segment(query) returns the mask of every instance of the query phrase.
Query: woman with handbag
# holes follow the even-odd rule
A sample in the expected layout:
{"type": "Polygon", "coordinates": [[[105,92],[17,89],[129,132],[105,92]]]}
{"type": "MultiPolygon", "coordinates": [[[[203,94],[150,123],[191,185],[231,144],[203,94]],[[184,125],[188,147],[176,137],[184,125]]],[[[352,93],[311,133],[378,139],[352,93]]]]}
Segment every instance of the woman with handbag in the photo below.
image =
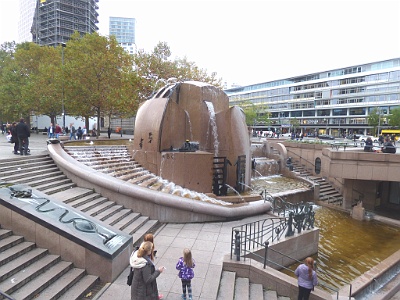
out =
{"type": "Polygon", "coordinates": [[[131,300],[158,300],[159,298],[158,290],[156,280],[156,278],[164,271],[165,267],[159,267],[157,270],[149,255],[152,253],[153,248],[153,244],[150,242],[143,242],[137,251],[132,254],[130,258],[130,264],[133,269],[133,278],[131,286],[131,300]]]}

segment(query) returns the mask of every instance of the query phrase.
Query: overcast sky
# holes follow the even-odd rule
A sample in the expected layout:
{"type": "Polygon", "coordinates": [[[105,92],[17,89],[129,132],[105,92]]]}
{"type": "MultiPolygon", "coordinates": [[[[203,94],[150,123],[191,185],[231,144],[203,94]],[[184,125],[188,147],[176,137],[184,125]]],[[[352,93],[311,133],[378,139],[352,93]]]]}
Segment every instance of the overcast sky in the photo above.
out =
{"type": "MultiPolygon", "coordinates": [[[[177,1],[99,0],[98,5],[100,34],[108,35],[108,16],[121,17],[132,17],[136,19],[136,45],[150,52],[159,41],[167,42],[171,49],[173,57],[186,57],[208,72],[214,72],[225,81],[244,85],[279,79],[392,58],[400,56],[400,1],[323,0],[313,1],[266,0],[260,1],[187,0],[177,1]]],[[[18,8],[18,0],[0,0],[0,43],[7,41],[17,40],[18,8]]]]}

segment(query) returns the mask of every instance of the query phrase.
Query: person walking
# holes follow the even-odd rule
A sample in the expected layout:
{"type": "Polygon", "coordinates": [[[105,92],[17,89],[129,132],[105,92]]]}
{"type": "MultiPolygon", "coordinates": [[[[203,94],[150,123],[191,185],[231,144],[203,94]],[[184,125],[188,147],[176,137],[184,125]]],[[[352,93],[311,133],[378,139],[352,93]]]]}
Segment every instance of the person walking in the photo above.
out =
{"type": "Polygon", "coordinates": [[[195,262],[192,256],[190,249],[186,248],[183,251],[183,257],[180,257],[176,265],[176,269],[179,270],[179,271],[178,275],[181,280],[182,284],[182,300],[186,300],[186,289],[187,291],[189,300],[192,300],[192,291],[191,280],[192,280],[194,276],[194,272],[193,270],[195,266],[195,262]]]}
{"type": "Polygon", "coordinates": [[[53,124],[54,123],[50,123],[50,125],[48,129],[48,138],[50,139],[54,138],[55,134],[55,128],[53,124]]]}
{"type": "Polygon", "coordinates": [[[56,124],[55,129],[55,135],[56,139],[59,139],[60,134],[62,134],[62,129],[59,124],[56,124]]]}
{"type": "Polygon", "coordinates": [[[133,276],[131,287],[131,300],[158,300],[159,297],[156,279],[164,270],[164,267],[160,267],[156,270],[155,266],[150,257],[151,252],[152,254],[153,244],[150,242],[143,242],[137,251],[133,252],[130,258],[130,264],[134,271],[133,276]]]}
{"type": "Polygon", "coordinates": [[[16,129],[16,122],[13,122],[10,129],[11,135],[11,143],[14,143],[14,149],[13,153],[17,155],[18,154],[19,147],[19,143],[17,134],[16,129]]]}
{"type": "Polygon", "coordinates": [[[30,155],[29,151],[28,153],[29,143],[30,132],[29,128],[26,123],[25,123],[23,118],[21,118],[19,123],[16,126],[16,131],[18,139],[20,155],[30,155]]]}
{"type": "Polygon", "coordinates": [[[108,127],[107,133],[108,135],[109,140],[111,136],[111,127],[108,127]]]}
{"type": "Polygon", "coordinates": [[[304,262],[304,263],[298,266],[294,272],[298,279],[299,291],[298,296],[298,300],[308,300],[311,292],[318,283],[317,275],[314,269],[314,261],[312,257],[307,257],[304,262]]]}
{"type": "Polygon", "coordinates": [[[72,140],[72,137],[75,141],[76,139],[76,129],[73,123],[71,123],[70,126],[70,136],[69,140],[72,140]]]}

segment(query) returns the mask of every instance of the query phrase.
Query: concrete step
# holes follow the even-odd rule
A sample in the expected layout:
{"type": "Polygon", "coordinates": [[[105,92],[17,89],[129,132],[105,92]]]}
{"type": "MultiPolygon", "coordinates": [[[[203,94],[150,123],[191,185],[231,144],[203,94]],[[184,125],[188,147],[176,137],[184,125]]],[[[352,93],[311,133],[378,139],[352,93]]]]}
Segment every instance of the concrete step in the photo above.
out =
{"type": "Polygon", "coordinates": [[[51,195],[58,192],[71,189],[77,186],[76,185],[76,184],[71,181],[70,182],[61,184],[57,186],[53,187],[39,188],[40,187],[35,188],[45,193],[46,194],[51,195]]]}
{"type": "Polygon", "coordinates": [[[20,236],[10,235],[12,236],[7,236],[3,239],[0,240],[0,251],[4,251],[14,246],[23,242],[24,240],[24,238],[20,236]]]}
{"type": "Polygon", "coordinates": [[[233,300],[234,298],[234,290],[233,288],[235,284],[236,274],[235,272],[223,271],[221,275],[220,285],[217,300],[233,300]]]}
{"type": "Polygon", "coordinates": [[[123,208],[116,213],[111,216],[109,216],[103,220],[103,222],[111,226],[115,225],[116,224],[123,219],[128,216],[132,213],[132,210],[130,209],[123,208]]]}
{"type": "Polygon", "coordinates": [[[250,296],[249,291],[250,284],[248,278],[244,278],[238,277],[235,281],[235,286],[234,290],[235,292],[234,299],[236,300],[240,300],[249,299],[250,296]]]}
{"type": "Polygon", "coordinates": [[[84,269],[73,268],[62,276],[57,279],[54,283],[46,288],[42,292],[41,290],[40,294],[34,299],[37,300],[58,299],[64,292],[64,291],[68,290],[78,282],[86,275],[84,269]]]}
{"type": "Polygon", "coordinates": [[[0,289],[8,294],[11,294],[17,291],[28,283],[33,279],[37,277],[48,269],[62,261],[61,260],[59,255],[47,255],[38,260],[33,262],[21,270],[13,274],[12,280],[5,280],[0,283],[0,289]]]}
{"type": "Polygon", "coordinates": [[[254,300],[263,300],[264,298],[263,288],[262,284],[260,284],[250,283],[250,295],[249,299],[254,300]]]}
{"type": "Polygon", "coordinates": [[[89,295],[93,294],[92,288],[93,289],[99,282],[99,278],[95,276],[90,275],[86,275],[76,283],[70,288],[62,295],[57,299],[60,300],[81,299],[83,299],[86,295],[90,294],[89,295]]]}
{"type": "Polygon", "coordinates": [[[264,299],[267,300],[277,300],[278,298],[276,291],[270,290],[265,290],[264,293],[264,299]]]}
{"type": "Polygon", "coordinates": [[[11,167],[12,168],[18,165],[22,165],[29,164],[38,163],[46,161],[53,161],[49,155],[44,155],[26,156],[22,156],[16,155],[15,158],[8,159],[2,160],[0,162],[0,170],[3,168],[11,167]]]}
{"type": "Polygon", "coordinates": [[[40,248],[34,248],[30,251],[22,254],[14,259],[7,259],[0,269],[0,282],[12,276],[16,273],[22,270],[34,262],[42,258],[46,255],[48,255],[48,250],[40,248]]]}
{"type": "Polygon", "coordinates": [[[72,269],[73,265],[71,262],[60,261],[54,265],[47,269],[42,273],[36,276],[13,293],[8,293],[13,297],[17,299],[25,300],[32,299],[36,299],[40,294],[44,290],[55,282],[59,278],[65,274],[72,269]]]}
{"type": "Polygon", "coordinates": [[[26,183],[30,181],[34,181],[36,176],[45,174],[48,176],[54,172],[59,171],[58,167],[56,166],[50,166],[52,167],[42,169],[40,170],[29,171],[25,169],[21,169],[17,172],[14,172],[14,174],[4,173],[5,174],[0,174],[0,178],[4,181],[8,182],[12,182],[19,179],[25,179],[18,182],[22,183],[26,183]]]}
{"type": "Polygon", "coordinates": [[[149,222],[149,217],[145,216],[141,216],[136,219],[130,224],[122,229],[122,231],[130,235],[139,230],[139,228],[143,226],[148,220],[149,222]]]}

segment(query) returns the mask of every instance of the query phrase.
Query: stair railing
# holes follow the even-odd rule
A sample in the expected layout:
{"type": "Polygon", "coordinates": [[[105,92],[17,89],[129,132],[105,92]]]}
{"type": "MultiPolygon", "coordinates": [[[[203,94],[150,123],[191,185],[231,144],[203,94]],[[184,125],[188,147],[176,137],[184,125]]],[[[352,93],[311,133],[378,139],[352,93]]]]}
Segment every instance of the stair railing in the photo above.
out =
{"type": "MultiPolygon", "coordinates": [[[[231,260],[234,253],[239,262],[241,256],[245,258],[248,253],[252,252],[265,245],[266,242],[273,242],[279,240],[284,233],[287,236],[293,236],[295,229],[299,234],[303,230],[309,230],[314,228],[315,212],[313,211],[311,202],[306,203],[293,204],[280,199],[282,206],[279,214],[283,214],[283,217],[274,217],[252,222],[238,226],[232,228],[231,237],[231,260]]],[[[275,207],[277,202],[272,202],[275,207]]]]}
{"type": "Polygon", "coordinates": [[[5,299],[11,300],[15,300],[15,298],[14,298],[9,295],[5,293],[0,290],[0,295],[4,297],[5,297],[5,299]]]}
{"type": "MultiPolygon", "coordinates": [[[[293,211],[289,211],[289,217],[282,217],[270,218],[256,221],[238,226],[232,228],[231,243],[231,260],[235,256],[237,261],[240,261],[241,256],[244,259],[252,257],[263,263],[264,270],[268,264],[272,264],[278,266],[278,269],[292,270],[271,260],[268,259],[268,251],[273,251],[293,261],[293,263],[302,263],[302,262],[279,251],[269,247],[269,243],[280,239],[286,230],[285,236],[290,236],[294,234],[292,226],[300,233],[302,229],[307,230],[313,228],[313,221],[314,213],[311,208],[307,211],[302,208],[303,213],[296,213],[296,217],[293,211]],[[256,251],[260,250],[264,249],[264,256],[257,254],[256,251]]],[[[339,289],[331,286],[324,282],[320,281],[320,285],[337,294],[335,299],[339,299],[339,289]]],[[[342,279],[335,277],[339,281],[348,285],[349,285],[349,299],[351,299],[351,295],[352,287],[351,283],[345,282],[342,279]]],[[[304,206],[309,208],[313,206],[304,205],[304,206]]]]}

